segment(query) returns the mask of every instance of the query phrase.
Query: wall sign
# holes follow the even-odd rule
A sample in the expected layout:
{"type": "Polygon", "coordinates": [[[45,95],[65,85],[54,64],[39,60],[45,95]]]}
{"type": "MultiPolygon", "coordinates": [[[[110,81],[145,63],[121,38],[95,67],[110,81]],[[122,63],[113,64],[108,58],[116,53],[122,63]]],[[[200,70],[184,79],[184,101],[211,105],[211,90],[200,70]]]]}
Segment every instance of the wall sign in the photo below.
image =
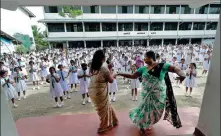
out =
{"type": "Polygon", "coordinates": [[[151,32],[151,34],[156,34],[156,32],[151,32]]]}
{"type": "Polygon", "coordinates": [[[130,32],[125,32],[127,33],[122,33],[125,35],[130,35],[130,32]]]}
{"type": "Polygon", "coordinates": [[[145,32],[139,32],[136,34],[145,34],[145,32]]]}

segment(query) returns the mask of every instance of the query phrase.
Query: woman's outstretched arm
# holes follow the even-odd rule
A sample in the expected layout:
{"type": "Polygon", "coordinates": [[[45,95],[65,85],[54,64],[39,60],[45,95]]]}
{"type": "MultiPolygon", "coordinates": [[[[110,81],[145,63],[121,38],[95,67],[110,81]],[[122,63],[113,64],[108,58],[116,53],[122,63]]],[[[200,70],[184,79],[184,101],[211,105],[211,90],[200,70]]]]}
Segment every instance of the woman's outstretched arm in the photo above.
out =
{"type": "Polygon", "coordinates": [[[136,72],[132,74],[130,74],[118,73],[117,76],[121,76],[127,78],[133,79],[137,79],[139,76],[137,72],[136,72]]]}
{"type": "Polygon", "coordinates": [[[168,72],[172,72],[178,74],[176,75],[180,76],[179,78],[182,82],[184,80],[186,76],[185,72],[180,69],[180,68],[172,66],[169,66],[168,71],[168,72]]]}

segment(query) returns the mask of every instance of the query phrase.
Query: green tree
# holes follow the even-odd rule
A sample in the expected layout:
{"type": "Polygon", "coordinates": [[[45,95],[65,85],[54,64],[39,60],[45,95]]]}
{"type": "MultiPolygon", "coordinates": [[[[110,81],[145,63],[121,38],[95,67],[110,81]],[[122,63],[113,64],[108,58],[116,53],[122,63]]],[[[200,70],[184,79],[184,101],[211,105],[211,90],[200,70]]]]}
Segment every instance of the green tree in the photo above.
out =
{"type": "Polygon", "coordinates": [[[20,33],[16,33],[12,36],[14,37],[18,40],[22,42],[22,45],[27,49],[25,50],[30,50],[30,49],[32,45],[32,38],[28,35],[20,33]]]}
{"type": "Polygon", "coordinates": [[[59,13],[58,14],[63,17],[67,17],[74,18],[80,15],[82,15],[82,13],[83,13],[81,9],[78,8],[78,6],[59,6],[58,9],[59,9],[59,13]]]}
{"type": "Polygon", "coordinates": [[[36,50],[40,50],[48,48],[48,42],[44,40],[47,36],[47,32],[45,31],[41,32],[40,28],[39,28],[35,25],[33,25],[32,28],[32,30],[36,46],[36,50]]]}
{"type": "Polygon", "coordinates": [[[17,45],[16,48],[16,52],[19,53],[23,53],[23,54],[27,53],[27,49],[22,45],[17,45]]]}

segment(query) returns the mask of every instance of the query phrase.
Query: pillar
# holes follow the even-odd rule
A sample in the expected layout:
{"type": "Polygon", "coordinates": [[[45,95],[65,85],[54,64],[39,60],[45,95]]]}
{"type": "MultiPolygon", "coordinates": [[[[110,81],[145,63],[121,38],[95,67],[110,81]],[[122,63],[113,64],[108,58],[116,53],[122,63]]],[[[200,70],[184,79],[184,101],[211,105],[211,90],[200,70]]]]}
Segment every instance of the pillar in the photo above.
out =
{"type": "Polygon", "coordinates": [[[134,46],[134,39],[132,39],[132,46],[134,46]]]}
{"type": "Polygon", "coordinates": [[[161,42],[163,43],[161,43],[163,47],[164,43],[164,39],[163,38],[161,42]]]}
{"type": "Polygon", "coordinates": [[[103,48],[103,40],[101,40],[101,48],[103,48]]]}
{"type": "Polygon", "coordinates": [[[66,23],[64,23],[64,28],[65,32],[67,32],[66,23]]]}
{"type": "Polygon", "coordinates": [[[86,48],[86,41],[84,41],[84,48],[86,48]]]}
{"type": "Polygon", "coordinates": [[[189,40],[189,44],[191,44],[191,37],[189,40]]]}
{"type": "Polygon", "coordinates": [[[176,39],[175,44],[179,43],[178,42],[178,39],[176,39]]]}
{"type": "Polygon", "coordinates": [[[192,22],[191,30],[193,30],[193,24],[195,23],[192,22]]]}
{"type": "Polygon", "coordinates": [[[165,29],[165,22],[163,22],[163,32],[165,29]]]}
{"type": "Polygon", "coordinates": [[[100,32],[102,32],[102,23],[100,21],[100,32]]]}
{"type": "Polygon", "coordinates": [[[149,39],[147,39],[147,46],[149,46],[149,39]]]}
{"type": "Polygon", "coordinates": [[[119,47],[119,40],[117,40],[117,47],[119,47]]]}
{"type": "Polygon", "coordinates": [[[206,85],[202,102],[199,118],[197,127],[195,128],[201,131],[204,135],[213,136],[220,136],[220,76],[216,76],[219,75],[220,75],[220,20],[217,27],[217,29],[215,41],[213,48],[213,53],[212,57],[206,85]]]}
{"type": "Polygon", "coordinates": [[[1,95],[1,124],[2,122],[1,127],[1,135],[4,136],[18,136],[17,130],[15,124],[15,123],[12,116],[10,108],[8,106],[8,101],[6,99],[6,94],[5,96],[4,91],[0,91],[1,95]]]}

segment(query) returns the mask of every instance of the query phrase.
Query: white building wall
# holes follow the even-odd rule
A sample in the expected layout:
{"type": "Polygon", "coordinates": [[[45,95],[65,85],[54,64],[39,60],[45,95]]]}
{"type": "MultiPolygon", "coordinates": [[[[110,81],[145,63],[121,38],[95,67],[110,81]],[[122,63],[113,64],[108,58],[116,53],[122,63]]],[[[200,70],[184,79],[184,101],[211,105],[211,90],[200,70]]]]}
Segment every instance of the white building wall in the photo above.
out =
{"type": "MultiPolygon", "coordinates": [[[[13,34],[18,32],[19,33],[26,34],[33,38],[34,39],[31,27],[31,24],[29,16],[22,11],[19,8],[15,11],[11,11],[3,9],[1,9],[1,30],[7,33],[12,36],[13,36],[13,34]]],[[[33,39],[33,43],[32,46],[35,47],[35,44],[33,39]]]]}

